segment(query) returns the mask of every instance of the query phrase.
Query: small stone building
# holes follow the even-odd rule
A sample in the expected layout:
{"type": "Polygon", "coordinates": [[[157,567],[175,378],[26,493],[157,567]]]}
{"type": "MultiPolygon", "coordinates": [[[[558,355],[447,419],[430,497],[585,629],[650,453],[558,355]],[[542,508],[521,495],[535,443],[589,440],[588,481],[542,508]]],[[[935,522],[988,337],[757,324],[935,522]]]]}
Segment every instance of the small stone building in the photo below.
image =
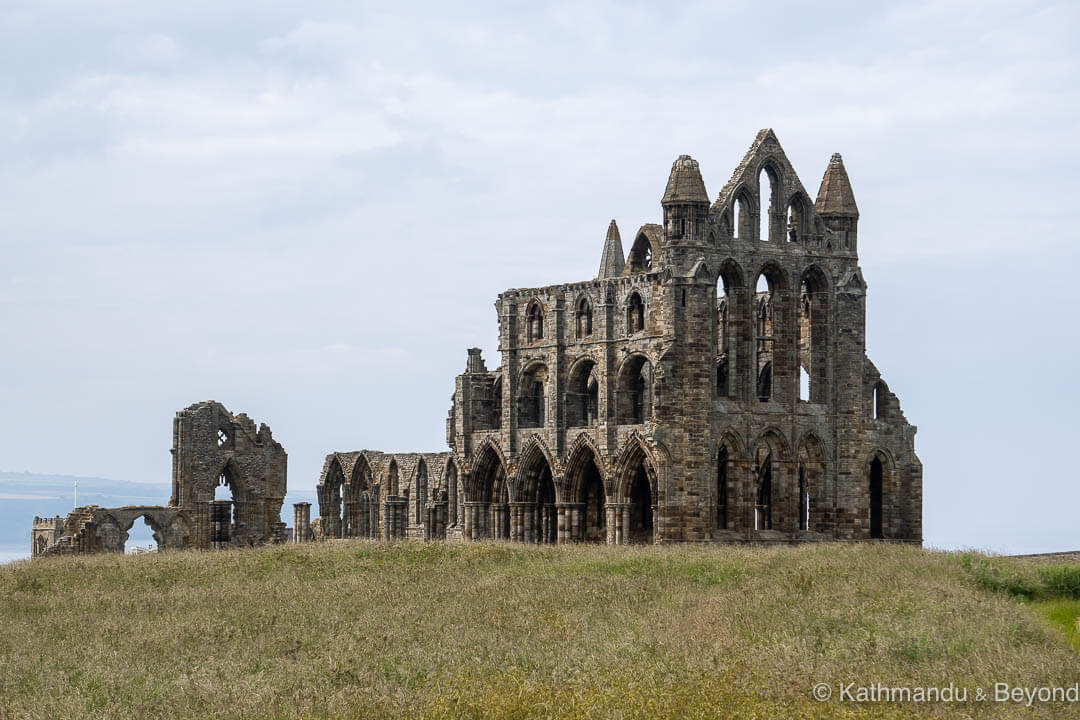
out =
{"type": "Polygon", "coordinates": [[[319,519],[311,523],[317,537],[502,539],[521,542],[789,541],[835,539],[922,541],[922,466],[914,451],[914,428],[865,350],[866,281],[858,264],[858,207],[840,154],[830,158],[815,200],[810,198],[771,130],[762,130],[715,200],[710,201],[697,162],[687,155],[675,160],[661,199],[662,222],[637,229],[626,256],[615,220],[608,226],[598,277],[581,282],[507,291],[497,298],[501,365],[489,371],[478,349],[469,350],[465,372],[457,377],[446,429],[450,453],[392,455],[373,451],[330,454],[318,484],[319,519]]]}
{"type": "Polygon", "coordinates": [[[65,518],[35,518],[32,533],[32,556],[100,552],[123,552],[132,526],[141,519],[149,525],[159,549],[204,549],[255,545],[286,540],[285,526],[279,518],[286,491],[287,455],[265,424],[258,427],[246,414],[233,415],[220,403],[210,401],[195,404],[177,413],[174,420],[172,490],[168,506],[127,506],[118,508],[78,507],[65,518]]]}

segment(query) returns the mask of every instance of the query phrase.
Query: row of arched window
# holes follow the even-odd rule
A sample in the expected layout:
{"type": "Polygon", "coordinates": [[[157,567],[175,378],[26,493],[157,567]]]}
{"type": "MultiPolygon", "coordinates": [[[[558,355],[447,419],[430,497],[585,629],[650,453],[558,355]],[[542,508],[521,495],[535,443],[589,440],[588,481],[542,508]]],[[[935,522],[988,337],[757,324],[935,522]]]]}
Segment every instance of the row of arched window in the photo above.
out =
{"type": "Polygon", "coordinates": [[[798,400],[824,404],[828,397],[827,391],[829,334],[829,296],[827,283],[820,271],[806,272],[800,282],[798,308],[787,308],[778,302],[783,279],[778,270],[766,266],[758,276],[748,319],[744,308],[742,319],[733,298],[728,296],[728,283],[722,273],[718,281],[716,386],[718,396],[734,398],[752,396],[762,403],[772,400],[779,381],[786,387],[798,377],[798,400]],[[754,385],[750,390],[741,387],[743,373],[747,365],[753,368],[754,385]],[[798,348],[794,354],[789,351],[793,347],[798,348]]]}
{"type": "MultiPolygon", "coordinates": [[[[800,531],[822,531],[826,529],[822,524],[824,520],[821,504],[825,502],[822,492],[825,473],[825,458],[820,446],[810,443],[801,450],[795,468],[797,483],[795,489],[798,494],[795,519],[787,518],[786,526],[775,529],[796,529],[800,531]]],[[[776,517],[773,453],[766,445],[757,450],[753,467],[753,505],[752,530],[773,530],[776,517]]],[[[868,518],[870,538],[884,538],[884,501],[886,469],[878,452],[870,461],[864,481],[869,499],[868,518]]],[[[731,482],[733,460],[727,447],[722,445],[718,452],[715,494],[716,500],[716,527],[722,530],[731,528],[737,523],[731,513],[731,482]]]]}
{"type": "MultiPolygon", "coordinates": [[[[653,400],[653,366],[644,355],[632,355],[622,365],[617,375],[614,401],[615,421],[620,424],[641,424],[652,418],[653,400]]],[[[574,365],[568,378],[564,396],[566,425],[570,427],[592,426],[600,422],[599,411],[600,381],[595,360],[582,360],[574,365]]],[[[547,367],[541,363],[534,363],[522,374],[516,403],[518,428],[539,428],[548,424],[547,393],[550,384],[547,367]]],[[[489,429],[502,428],[502,377],[494,379],[488,405],[489,429]]]]}
{"type": "MultiPolygon", "coordinates": [[[[592,305],[588,297],[582,296],[575,305],[573,312],[573,339],[582,340],[592,337],[594,326],[592,305]]],[[[625,306],[626,329],[629,336],[642,331],[646,328],[645,304],[640,293],[635,291],[630,294],[625,306]]],[[[545,332],[544,309],[540,302],[534,301],[528,305],[525,318],[526,334],[526,343],[538,342],[546,337],[545,332]]]]}
{"type": "Polygon", "coordinates": [[[720,233],[733,239],[758,240],[765,242],[786,240],[792,242],[807,241],[812,234],[824,235],[824,226],[818,220],[815,227],[811,227],[810,200],[801,192],[796,192],[787,200],[786,209],[780,205],[781,197],[777,190],[781,185],[781,172],[766,162],[759,171],[756,195],[745,185],[736,191],[730,207],[725,209],[720,218],[720,233]]]}

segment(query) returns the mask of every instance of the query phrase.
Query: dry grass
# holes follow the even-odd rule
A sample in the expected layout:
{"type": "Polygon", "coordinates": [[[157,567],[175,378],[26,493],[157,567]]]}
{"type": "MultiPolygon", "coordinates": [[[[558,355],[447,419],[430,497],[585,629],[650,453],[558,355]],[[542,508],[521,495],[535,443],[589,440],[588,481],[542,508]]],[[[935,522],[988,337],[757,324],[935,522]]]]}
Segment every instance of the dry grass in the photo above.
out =
{"type": "Polygon", "coordinates": [[[490,544],[373,544],[360,541],[242,551],[57,559],[0,568],[0,718],[261,717],[588,718],[1077,717],[1080,705],[948,704],[859,704],[811,699],[814,682],[989,688],[995,681],[1024,686],[1070,686],[1080,680],[1080,660],[1063,635],[1029,607],[979,580],[971,557],[886,545],[781,547],[529,548],[490,544]]]}

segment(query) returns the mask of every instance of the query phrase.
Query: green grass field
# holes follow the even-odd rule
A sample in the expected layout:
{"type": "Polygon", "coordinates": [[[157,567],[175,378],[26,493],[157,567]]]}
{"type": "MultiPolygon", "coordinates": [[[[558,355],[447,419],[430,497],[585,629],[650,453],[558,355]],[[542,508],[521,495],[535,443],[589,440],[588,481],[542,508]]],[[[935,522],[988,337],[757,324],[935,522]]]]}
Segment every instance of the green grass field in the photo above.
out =
{"type": "Polygon", "coordinates": [[[840,684],[991,689],[996,681],[1024,687],[1069,687],[1080,681],[1076,615],[1080,610],[1080,565],[1036,565],[1022,561],[887,545],[814,545],[795,547],[527,547],[492,544],[384,544],[343,542],[242,551],[64,558],[0,567],[0,718],[398,718],[677,718],[1080,717],[1080,703],[856,703],[838,697],[840,684]],[[823,703],[812,698],[814,683],[828,683],[834,697],[823,703]]]}

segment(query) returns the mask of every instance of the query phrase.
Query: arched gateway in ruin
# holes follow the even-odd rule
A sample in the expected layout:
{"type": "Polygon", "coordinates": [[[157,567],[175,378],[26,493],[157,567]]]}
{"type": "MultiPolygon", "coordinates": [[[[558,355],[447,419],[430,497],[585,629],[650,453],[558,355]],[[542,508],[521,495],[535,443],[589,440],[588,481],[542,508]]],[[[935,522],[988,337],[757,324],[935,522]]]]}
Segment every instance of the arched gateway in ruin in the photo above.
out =
{"type": "Polygon", "coordinates": [[[318,482],[320,518],[313,523],[311,537],[502,539],[517,542],[790,541],[841,538],[922,542],[922,466],[914,451],[915,431],[865,351],[866,284],[858,264],[858,209],[842,159],[833,154],[813,202],[771,130],[762,130],[716,199],[710,203],[697,162],[685,155],[675,160],[662,198],[663,222],[639,228],[626,258],[615,221],[609,224],[598,277],[581,282],[503,292],[497,301],[501,366],[489,371],[478,349],[469,349],[465,373],[457,377],[446,429],[450,452],[426,454],[332,453],[318,482]]]}
{"type": "Polygon", "coordinates": [[[265,424],[258,426],[245,414],[234,415],[218,402],[200,402],[176,413],[173,425],[172,492],[167,506],[129,506],[105,509],[94,505],[77,508],[66,517],[35,518],[31,538],[32,557],[97,552],[123,552],[133,524],[143,519],[150,527],[159,550],[244,547],[285,541],[286,529],[279,517],[286,492],[287,455],[265,424]]]}

